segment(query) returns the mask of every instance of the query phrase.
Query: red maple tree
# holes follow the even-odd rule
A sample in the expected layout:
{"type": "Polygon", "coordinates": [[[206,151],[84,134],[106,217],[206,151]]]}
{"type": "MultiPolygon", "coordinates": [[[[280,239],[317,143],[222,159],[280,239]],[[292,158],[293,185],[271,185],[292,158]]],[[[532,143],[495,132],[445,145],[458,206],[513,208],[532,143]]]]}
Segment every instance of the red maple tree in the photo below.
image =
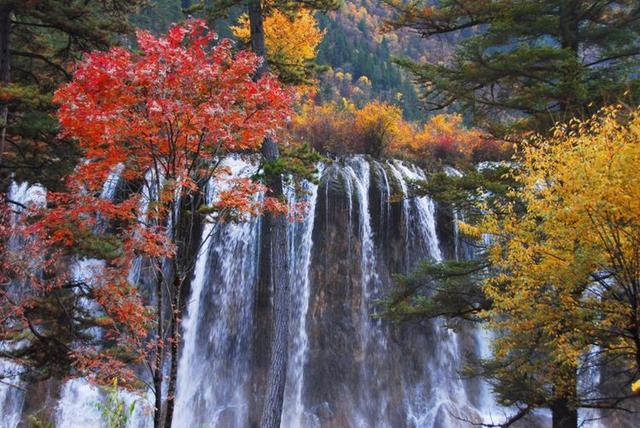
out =
{"type": "MultiPolygon", "coordinates": [[[[121,48],[88,54],[79,65],[72,81],[58,89],[54,98],[60,105],[58,116],[63,128],[63,135],[75,138],[85,152],[86,162],[79,166],[76,176],[88,187],[99,188],[113,169],[120,164],[125,165],[122,174],[125,179],[141,179],[151,169],[163,180],[162,189],[155,189],[172,201],[177,189],[197,189],[202,180],[211,176],[220,157],[230,152],[243,152],[257,150],[266,136],[277,133],[290,115],[293,93],[270,75],[265,75],[255,82],[252,78],[261,59],[249,51],[232,52],[232,41],[225,39],[208,49],[216,37],[201,20],[190,20],[186,24],[173,26],[165,38],[156,38],[146,31],[138,31],[137,38],[141,53],[137,54],[121,48]]],[[[239,180],[238,186],[251,185],[245,180],[239,180]]]]}
{"type": "MultiPolygon", "coordinates": [[[[155,37],[144,31],[137,31],[138,53],[121,48],[87,54],[78,65],[72,80],[54,94],[63,136],[75,139],[84,153],[84,160],[68,180],[69,192],[48,194],[46,207],[23,207],[16,220],[15,205],[3,198],[0,220],[0,239],[2,243],[0,336],[19,340],[23,332],[31,330],[33,335],[48,334],[41,340],[57,345],[57,354],[76,370],[76,375],[87,375],[101,382],[117,377],[134,383],[132,364],[144,361],[153,373],[153,392],[162,390],[165,344],[171,344],[170,364],[176,364],[182,306],[181,297],[183,284],[188,280],[199,251],[190,252],[194,219],[213,221],[210,212],[216,210],[219,219],[259,214],[265,210],[285,212],[286,202],[256,196],[266,190],[263,184],[250,178],[231,178],[210,207],[204,210],[206,183],[229,172],[217,166],[226,154],[257,152],[265,136],[276,137],[290,115],[294,94],[271,75],[252,80],[261,59],[249,51],[233,52],[231,40],[218,41],[202,20],[189,20],[183,25],[174,25],[165,37],[155,37]],[[156,296],[143,296],[127,278],[135,258],[149,259],[157,274],[156,296]],[[123,182],[143,182],[143,190],[111,200],[99,197],[105,181],[117,169],[123,182]],[[85,256],[103,260],[89,284],[75,280],[69,271],[69,264],[85,256]],[[80,315],[92,321],[57,333],[60,314],[73,309],[64,322],[73,324],[80,315]],[[88,299],[100,309],[82,312],[82,298],[88,299]],[[55,314],[48,310],[49,302],[59,300],[62,290],[66,300],[60,300],[55,314]],[[9,243],[19,234],[22,245],[19,251],[9,243]],[[88,334],[94,326],[102,330],[99,335],[88,334]],[[41,262],[37,270],[29,260],[41,262]]],[[[41,350],[29,357],[14,355],[21,364],[34,366],[52,357],[41,350]]],[[[175,374],[172,366],[169,388],[170,418],[175,384],[175,374]]],[[[162,405],[159,392],[155,397],[157,426],[162,405]]]]}
{"type": "Polygon", "coordinates": [[[85,192],[78,191],[66,193],[48,193],[46,205],[33,203],[22,204],[3,198],[0,205],[0,339],[3,343],[2,357],[8,357],[18,364],[25,377],[36,379],[53,376],[82,375],[100,382],[108,381],[117,375],[125,386],[134,386],[137,380],[131,368],[146,357],[137,350],[144,344],[151,315],[134,286],[126,280],[133,259],[140,255],[171,255],[171,245],[152,233],[142,234],[133,210],[135,199],[116,204],[85,192]],[[83,275],[78,275],[82,259],[96,262],[83,267],[83,275]],[[102,224],[118,224],[113,230],[106,231],[102,224]]]}

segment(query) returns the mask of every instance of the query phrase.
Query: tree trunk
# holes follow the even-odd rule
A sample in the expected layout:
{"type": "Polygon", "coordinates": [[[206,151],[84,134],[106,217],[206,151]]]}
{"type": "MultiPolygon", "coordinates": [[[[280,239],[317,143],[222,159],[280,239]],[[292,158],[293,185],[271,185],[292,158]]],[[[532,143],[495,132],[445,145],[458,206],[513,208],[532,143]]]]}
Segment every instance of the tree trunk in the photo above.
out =
{"type": "MultiPolygon", "coordinates": [[[[254,369],[251,377],[252,393],[252,404],[249,411],[250,427],[258,427],[261,420],[270,363],[270,349],[273,338],[273,317],[271,299],[273,292],[273,283],[271,274],[273,249],[271,243],[275,242],[272,236],[272,227],[273,221],[270,215],[266,214],[262,219],[260,234],[260,253],[258,279],[254,300],[254,321],[252,343],[252,365],[254,369]]],[[[251,0],[249,4],[249,10],[251,38],[251,47],[254,53],[264,58],[266,54],[262,11],[260,1],[251,0]]],[[[259,79],[266,71],[265,60],[256,72],[254,79],[259,79]]]]}
{"type": "Polygon", "coordinates": [[[267,71],[266,46],[265,42],[264,23],[261,0],[250,0],[248,6],[248,11],[250,23],[250,42],[252,51],[257,55],[263,58],[262,64],[256,71],[255,79],[258,78],[267,71]]]}
{"type": "MultiPolygon", "coordinates": [[[[11,15],[14,6],[12,2],[6,2],[0,6],[0,85],[4,86],[10,82],[10,58],[9,41],[11,30],[11,15]]],[[[0,166],[2,165],[5,151],[8,114],[8,106],[6,102],[0,102],[0,166]]]]}
{"type": "Polygon", "coordinates": [[[180,331],[179,333],[181,314],[180,297],[182,293],[182,287],[183,269],[188,260],[189,250],[183,239],[183,230],[185,219],[186,207],[183,205],[188,198],[178,196],[176,200],[169,207],[170,211],[171,235],[173,243],[176,245],[176,252],[171,260],[171,287],[169,291],[169,310],[168,319],[170,324],[167,339],[170,349],[170,357],[168,361],[169,367],[169,377],[167,389],[166,409],[163,428],[171,428],[174,410],[177,377],[178,359],[178,352],[180,344],[180,331]]]}
{"type": "Polygon", "coordinates": [[[169,373],[167,392],[166,409],[163,428],[171,428],[174,414],[180,349],[182,342],[181,320],[185,309],[183,304],[188,298],[190,280],[193,276],[193,270],[203,245],[202,228],[202,222],[198,213],[201,206],[204,202],[203,196],[205,191],[206,182],[198,181],[200,187],[198,191],[180,197],[177,202],[178,209],[172,208],[173,239],[176,246],[176,253],[172,261],[172,269],[173,281],[171,291],[170,313],[169,318],[170,322],[168,340],[170,348],[169,373]]]}
{"type": "Polygon", "coordinates": [[[577,410],[571,406],[568,399],[562,398],[563,399],[558,399],[551,405],[552,417],[552,428],[577,428],[578,424],[578,417],[577,410]]]}
{"type": "Polygon", "coordinates": [[[174,410],[177,379],[178,361],[178,352],[180,344],[180,333],[179,331],[181,319],[180,301],[181,289],[181,283],[177,264],[174,257],[173,270],[173,278],[174,280],[172,293],[170,321],[169,334],[168,338],[170,347],[170,357],[169,382],[167,390],[166,410],[165,421],[163,428],[171,428],[174,410]]]}
{"type": "MultiPolygon", "coordinates": [[[[154,420],[154,428],[162,428],[162,391],[163,375],[162,371],[163,365],[163,358],[164,352],[162,344],[162,338],[164,333],[163,316],[163,300],[162,289],[163,275],[160,274],[156,282],[156,296],[157,300],[156,305],[157,316],[155,356],[155,365],[153,375],[153,382],[155,399],[154,420]]],[[[162,263],[159,262],[159,272],[162,272],[162,263]]]]}
{"type": "Polygon", "coordinates": [[[274,287],[274,335],[271,347],[270,358],[270,363],[261,420],[260,428],[279,428],[283,404],[288,359],[289,313],[290,298],[289,294],[287,248],[287,228],[286,219],[283,215],[279,215],[273,219],[272,238],[272,266],[271,271],[274,287]]]}
{"type": "Polygon", "coordinates": [[[254,309],[251,357],[251,364],[253,368],[251,376],[251,385],[252,403],[249,409],[249,419],[251,427],[258,427],[260,422],[270,362],[271,345],[273,338],[273,315],[271,297],[273,293],[273,285],[271,272],[273,251],[271,244],[273,240],[272,229],[273,220],[270,214],[265,214],[261,221],[260,240],[260,250],[258,276],[254,297],[254,309]]]}
{"type": "Polygon", "coordinates": [[[560,2],[559,25],[559,35],[561,47],[566,51],[571,53],[572,63],[568,64],[563,71],[564,75],[560,84],[560,88],[562,92],[562,96],[560,100],[560,107],[562,115],[559,119],[561,121],[566,121],[574,117],[583,115],[584,111],[584,98],[583,67],[580,57],[579,18],[579,6],[577,0],[563,0],[560,2]]]}
{"type": "MultiPolygon", "coordinates": [[[[272,324],[266,336],[271,339],[270,349],[267,341],[264,351],[268,351],[268,371],[262,402],[262,411],[259,428],[276,428],[280,426],[288,361],[289,319],[290,294],[289,289],[287,246],[287,219],[282,215],[265,214],[262,224],[265,231],[262,237],[266,239],[262,243],[260,280],[263,287],[274,293],[273,310],[270,316],[272,324]]],[[[268,161],[274,161],[279,155],[277,144],[272,139],[264,139],[262,151],[263,157],[268,161]]],[[[281,175],[268,178],[269,197],[280,197],[284,194],[281,175]]],[[[270,302],[267,297],[266,303],[270,302]]]]}
{"type": "Polygon", "coordinates": [[[556,390],[556,396],[550,407],[552,414],[552,428],[577,428],[578,424],[578,417],[576,405],[577,393],[577,366],[567,366],[562,368],[562,378],[569,382],[560,390],[556,390]]]}
{"type": "MultiPolygon", "coordinates": [[[[262,220],[261,266],[257,306],[258,311],[256,318],[271,319],[273,325],[263,337],[272,338],[270,349],[266,349],[269,344],[262,339],[255,344],[254,354],[269,362],[266,383],[257,386],[257,403],[262,403],[262,413],[260,419],[260,428],[279,428],[281,419],[288,359],[289,313],[290,295],[289,297],[287,243],[287,221],[285,216],[266,214],[262,220]],[[274,298],[272,315],[268,312],[268,292],[273,292],[274,298]],[[268,351],[267,360],[259,355],[264,355],[268,351]]],[[[256,73],[256,79],[266,72],[267,68],[263,13],[260,0],[250,0],[248,5],[251,35],[251,45],[253,52],[262,57],[263,61],[256,73]]],[[[268,138],[263,141],[262,154],[267,162],[277,159],[279,155],[277,143],[268,138]]],[[[267,178],[269,191],[267,196],[279,198],[283,196],[283,187],[281,175],[267,178]]]]}

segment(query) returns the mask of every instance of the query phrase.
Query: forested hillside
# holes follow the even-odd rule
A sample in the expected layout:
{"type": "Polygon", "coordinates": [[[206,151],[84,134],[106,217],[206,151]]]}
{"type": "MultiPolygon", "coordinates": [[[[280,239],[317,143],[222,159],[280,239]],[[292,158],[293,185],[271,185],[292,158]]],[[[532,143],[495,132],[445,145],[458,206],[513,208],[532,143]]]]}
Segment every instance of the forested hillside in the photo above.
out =
{"type": "MultiPolygon", "coordinates": [[[[425,122],[427,115],[420,107],[417,90],[412,82],[412,76],[394,63],[392,59],[406,57],[417,60],[445,58],[449,51],[449,43],[444,38],[436,42],[420,40],[419,35],[408,31],[389,32],[384,20],[391,16],[389,8],[379,1],[365,0],[346,0],[338,10],[325,15],[317,13],[320,28],[326,32],[324,38],[319,46],[316,62],[327,69],[318,76],[320,82],[317,101],[321,104],[330,101],[338,102],[344,97],[360,107],[372,100],[385,101],[401,107],[405,119],[425,122]]],[[[151,7],[145,8],[141,14],[134,18],[134,23],[154,31],[165,31],[169,24],[182,17],[182,0],[159,0],[151,7]]],[[[239,14],[239,9],[229,11],[231,19],[218,21],[216,27],[224,37],[229,35],[228,26],[239,14]]]]}
{"type": "Polygon", "coordinates": [[[384,21],[388,11],[378,2],[353,0],[345,2],[341,10],[322,17],[320,21],[321,27],[326,29],[326,34],[318,53],[318,63],[330,66],[329,70],[320,76],[321,83],[319,95],[320,102],[338,101],[343,97],[353,101],[360,107],[370,100],[386,101],[401,107],[406,118],[412,120],[424,120],[426,115],[420,110],[416,87],[411,83],[410,76],[393,63],[392,58],[413,55],[415,60],[419,58],[414,48],[418,37],[409,35],[406,31],[403,35],[384,33],[384,21]]]}

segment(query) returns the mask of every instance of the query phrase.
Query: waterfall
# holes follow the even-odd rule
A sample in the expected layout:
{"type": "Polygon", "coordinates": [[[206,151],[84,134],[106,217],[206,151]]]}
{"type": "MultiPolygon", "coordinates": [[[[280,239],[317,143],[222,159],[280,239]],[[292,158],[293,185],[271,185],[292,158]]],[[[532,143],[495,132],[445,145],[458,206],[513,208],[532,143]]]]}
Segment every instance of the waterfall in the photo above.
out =
{"type": "Polygon", "coordinates": [[[409,246],[411,240],[409,234],[410,229],[409,225],[411,220],[410,213],[410,209],[411,201],[407,198],[408,194],[408,189],[404,178],[400,170],[397,166],[397,162],[389,162],[388,166],[394,178],[400,186],[400,190],[402,199],[402,212],[403,230],[404,234],[403,238],[405,251],[404,252],[404,262],[405,270],[409,269],[411,253],[409,246]]]}
{"type": "MultiPolygon", "coordinates": [[[[21,414],[25,397],[25,385],[20,379],[19,375],[21,370],[19,365],[14,363],[0,358],[0,410],[3,416],[0,420],[0,428],[15,428],[21,420],[21,414]]],[[[46,190],[42,187],[38,185],[30,185],[26,182],[20,183],[12,182],[7,195],[8,200],[18,203],[11,208],[17,213],[23,210],[22,206],[34,205],[37,206],[43,206],[46,202],[46,190]]],[[[20,251],[20,246],[23,244],[18,240],[11,239],[7,247],[13,251],[20,251]]],[[[18,221],[16,217],[14,224],[18,221]]]]}
{"type": "Polygon", "coordinates": [[[374,310],[374,299],[380,297],[380,287],[375,250],[369,201],[371,174],[369,161],[362,157],[354,157],[347,165],[344,172],[348,181],[351,197],[357,204],[359,236],[357,238],[361,245],[360,262],[362,295],[360,308],[361,326],[360,337],[362,341],[361,345],[364,355],[361,369],[362,383],[359,388],[361,408],[354,415],[355,420],[354,425],[360,427],[367,427],[376,421],[383,424],[386,419],[385,413],[389,403],[386,394],[380,394],[376,400],[372,400],[372,394],[376,391],[382,391],[380,383],[381,378],[377,372],[377,366],[372,359],[372,355],[377,352],[386,352],[386,339],[379,322],[373,322],[372,317],[374,310]]]}
{"type": "MultiPolygon", "coordinates": [[[[407,425],[419,427],[454,426],[461,423],[459,418],[479,421],[458,372],[461,368],[462,353],[460,349],[458,334],[445,326],[441,320],[434,320],[435,334],[438,339],[439,352],[427,363],[424,377],[431,386],[429,391],[425,382],[417,382],[415,391],[407,397],[407,425]]],[[[394,177],[400,182],[403,195],[403,216],[405,223],[407,240],[418,246],[423,257],[427,257],[436,262],[443,261],[443,256],[436,230],[435,203],[428,197],[411,197],[409,189],[411,182],[426,180],[424,172],[414,166],[398,161],[394,161],[389,164],[394,177]],[[409,219],[415,222],[413,228],[409,224],[409,219]]]]}
{"type": "MultiPolygon", "coordinates": [[[[304,366],[309,343],[306,328],[307,316],[309,304],[310,290],[309,268],[311,260],[311,250],[313,246],[312,232],[315,220],[315,214],[318,186],[309,182],[303,182],[302,202],[291,186],[287,187],[287,195],[290,203],[306,202],[303,222],[291,222],[288,229],[289,239],[290,281],[292,310],[291,314],[292,320],[290,324],[291,335],[287,382],[285,389],[285,407],[283,411],[283,426],[294,428],[301,428],[309,425],[305,418],[304,407],[302,399],[302,391],[304,380],[304,366]]],[[[320,175],[324,167],[320,165],[319,171],[320,175]]]]}
{"type": "MultiPolygon", "coordinates": [[[[465,352],[486,352],[469,347],[459,335],[437,321],[400,327],[374,317],[379,300],[392,288],[392,273],[407,272],[423,257],[437,262],[444,258],[436,228],[437,206],[429,197],[412,197],[412,181],[426,179],[425,173],[415,166],[397,161],[375,161],[361,155],[332,162],[321,170],[320,184],[302,183],[303,193],[285,190],[292,204],[306,203],[304,219],[288,223],[291,294],[290,351],[281,428],[460,427],[459,417],[477,421],[489,397],[473,397],[458,373],[465,352]]],[[[256,370],[250,358],[254,337],[254,309],[260,245],[260,220],[223,224],[212,218],[203,225],[202,237],[182,324],[182,347],[179,358],[174,428],[247,427],[252,399],[251,377],[256,370]]],[[[63,383],[55,415],[55,427],[103,427],[97,403],[104,401],[104,391],[80,378],[63,383]]],[[[126,403],[137,403],[129,428],[152,427],[151,398],[123,392],[119,395],[126,403]]],[[[232,177],[248,177],[255,173],[256,165],[231,156],[222,162],[232,177]]],[[[206,201],[211,204],[226,184],[222,178],[208,183],[206,201]]],[[[116,170],[104,186],[101,196],[113,198],[117,191],[116,170]]],[[[82,276],[97,268],[90,260],[75,265],[75,275],[82,276]]],[[[139,283],[141,261],[135,263],[129,280],[139,283]]],[[[155,197],[149,189],[143,190],[142,208],[155,197]]],[[[12,407],[2,404],[4,390],[0,385],[0,404],[5,412],[12,407]]],[[[16,421],[20,418],[18,409],[14,411],[16,421]]]]}
{"type": "Polygon", "coordinates": [[[116,194],[116,193],[122,172],[124,169],[124,164],[121,163],[116,166],[109,174],[104,184],[100,197],[107,200],[113,200],[116,194]]]}
{"type": "Polygon", "coordinates": [[[19,373],[19,366],[15,365],[8,361],[0,359],[0,374],[2,378],[0,381],[0,407],[3,416],[0,420],[0,428],[15,428],[18,424],[21,418],[21,414],[24,400],[24,386],[20,381],[18,376],[12,374],[19,373]]]}
{"type": "MultiPolygon", "coordinates": [[[[434,202],[429,198],[424,196],[404,200],[408,202],[404,205],[406,221],[410,221],[413,217],[412,213],[408,211],[411,203],[415,205],[413,212],[416,216],[418,226],[415,232],[417,236],[413,237],[416,242],[424,246],[423,255],[428,256],[435,261],[442,261],[443,257],[440,247],[436,231],[435,210],[434,202]]],[[[407,180],[412,181],[426,180],[426,177],[423,171],[414,166],[408,167],[403,162],[394,162],[395,168],[400,170],[400,178],[405,198],[410,196],[407,191],[407,180]]]]}
{"type": "MultiPolygon", "coordinates": [[[[258,265],[258,221],[239,223],[229,223],[213,228],[213,222],[205,224],[203,238],[210,237],[198,257],[187,314],[183,322],[184,334],[184,344],[179,364],[177,393],[174,423],[176,427],[209,426],[247,426],[247,411],[249,403],[248,384],[250,371],[249,356],[252,322],[253,295],[258,265]]],[[[224,163],[231,171],[232,176],[251,176],[257,167],[235,158],[227,158],[224,163]]],[[[216,184],[211,195],[215,198],[216,184]]]]}
{"type": "MultiPolygon", "coordinates": [[[[62,387],[61,396],[55,415],[55,428],[88,428],[92,427],[103,428],[101,404],[104,404],[105,391],[84,379],[80,378],[67,381],[62,387]]],[[[150,428],[154,425],[152,419],[148,417],[145,399],[137,394],[120,391],[117,398],[124,403],[125,411],[133,405],[133,412],[128,419],[127,428],[150,428]]]]}

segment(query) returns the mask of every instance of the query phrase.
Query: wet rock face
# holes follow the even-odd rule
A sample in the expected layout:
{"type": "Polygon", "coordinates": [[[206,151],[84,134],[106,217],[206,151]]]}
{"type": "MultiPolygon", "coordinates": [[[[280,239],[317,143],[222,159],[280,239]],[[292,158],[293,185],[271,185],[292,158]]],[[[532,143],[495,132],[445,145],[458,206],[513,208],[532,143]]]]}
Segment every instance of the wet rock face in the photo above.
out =
{"type": "Polygon", "coordinates": [[[314,245],[310,276],[312,296],[307,317],[309,336],[311,344],[305,374],[307,379],[306,400],[323,424],[331,421],[338,426],[348,426],[348,410],[355,407],[353,385],[357,385],[359,375],[355,364],[364,357],[357,335],[362,301],[362,289],[359,285],[362,274],[356,261],[361,259],[361,243],[355,239],[359,225],[357,209],[352,209],[352,201],[346,191],[346,177],[335,167],[331,167],[326,173],[319,188],[313,237],[314,245]]]}
{"type": "Polygon", "coordinates": [[[455,219],[451,207],[443,204],[436,204],[436,229],[440,242],[440,246],[445,259],[455,259],[461,256],[460,251],[457,251],[454,223],[455,219]]]}
{"type": "MultiPolygon", "coordinates": [[[[435,360],[443,350],[438,347],[439,340],[452,340],[431,323],[395,325],[374,318],[377,299],[386,295],[393,285],[392,274],[408,271],[414,263],[430,255],[424,253],[425,246],[408,242],[418,234],[413,211],[418,209],[416,204],[403,201],[398,193],[402,191],[398,179],[391,174],[389,164],[369,161],[368,172],[348,162],[328,167],[319,188],[313,235],[313,248],[310,274],[311,292],[307,322],[309,346],[305,368],[304,403],[311,420],[321,427],[376,426],[400,427],[420,425],[419,415],[412,419],[410,413],[423,413],[429,410],[418,408],[428,404],[430,391],[436,380],[430,379],[430,361],[435,360]],[[370,221],[373,254],[366,253],[367,243],[363,242],[362,221],[370,221]],[[353,168],[359,182],[369,182],[365,194],[367,204],[360,200],[362,193],[345,168],[353,168]],[[363,273],[363,257],[372,257],[374,274],[363,273]],[[363,208],[368,208],[369,216],[362,216],[363,208]]],[[[450,375],[455,373],[455,361],[451,361],[450,375]]],[[[440,414],[448,412],[443,407],[435,417],[436,422],[440,414]]],[[[471,339],[461,345],[476,346],[471,339]]]]}

